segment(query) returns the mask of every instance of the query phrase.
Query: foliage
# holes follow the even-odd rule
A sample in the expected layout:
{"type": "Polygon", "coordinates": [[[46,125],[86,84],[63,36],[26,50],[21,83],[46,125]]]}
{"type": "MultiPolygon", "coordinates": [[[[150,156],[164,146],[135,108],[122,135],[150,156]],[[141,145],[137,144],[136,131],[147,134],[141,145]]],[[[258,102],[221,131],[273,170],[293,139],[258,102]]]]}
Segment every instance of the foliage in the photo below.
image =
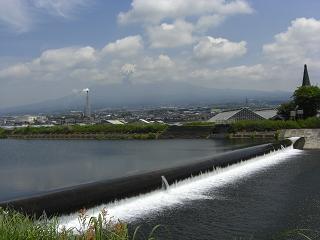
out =
{"type": "Polygon", "coordinates": [[[163,132],[167,127],[166,125],[162,124],[144,124],[146,125],[138,124],[126,124],[122,125],[100,124],[94,125],[76,125],[64,126],[42,127],[34,127],[16,128],[10,133],[15,134],[20,134],[24,135],[33,134],[80,134],[101,133],[110,134],[114,133],[123,134],[148,134],[152,133],[154,134],[163,132]]]}
{"type": "Polygon", "coordinates": [[[320,107],[320,88],[316,86],[302,86],[297,89],[293,94],[294,102],[299,108],[303,109],[305,118],[316,116],[317,112],[317,111],[320,107]]]}
{"type": "Polygon", "coordinates": [[[282,116],[286,119],[289,119],[290,117],[290,112],[294,110],[296,106],[294,101],[289,101],[291,102],[287,102],[280,105],[278,109],[278,114],[282,116]]]}
{"type": "Polygon", "coordinates": [[[253,120],[240,121],[233,123],[230,128],[230,132],[249,131],[274,131],[284,129],[290,129],[311,128],[320,128],[320,119],[315,117],[313,118],[309,118],[304,120],[294,121],[291,120],[287,121],[265,120],[251,121],[253,120]]]}
{"type": "MultiPolygon", "coordinates": [[[[115,222],[108,218],[107,210],[103,210],[98,216],[89,218],[85,210],[80,210],[79,213],[78,220],[80,224],[80,228],[65,229],[64,227],[59,229],[60,226],[57,218],[49,219],[44,215],[38,219],[24,215],[18,212],[11,210],[5,210],[0,207],[0,239],[3,240],[11,239],[18,240],[26,240],[24,239],[33,240],[129,240],[129,239],[135,240],[139,229],[139,226],[135,231],[132,238],[130,238],[127,224],[119,221],[115,222]]],[[[160,226],[160,225],[153,228],[147,239],[148,240],[155,240],[154,234],[160,226]]]]}
{"type": "Polygon", "coordinates": [[[183,124],[183,126],[212,126],[212,127],[216,124],[213,122],[205,122],[199,121],[197,122],[188,122],[183,124]]]}
{"type": "Polygon", "coordinates": [[[6,131],[4,129],[0,128],[0,140],[2,138],[6,138],[7,134],[6,136],[6,131]]]}

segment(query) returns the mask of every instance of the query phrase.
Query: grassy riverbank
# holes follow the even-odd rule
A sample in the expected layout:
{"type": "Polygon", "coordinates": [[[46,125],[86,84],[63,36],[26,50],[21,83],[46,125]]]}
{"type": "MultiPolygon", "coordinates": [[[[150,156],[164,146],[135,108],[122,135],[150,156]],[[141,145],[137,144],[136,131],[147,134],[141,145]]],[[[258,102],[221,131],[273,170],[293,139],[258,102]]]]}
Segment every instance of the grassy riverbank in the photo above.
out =
{"type": "Polygon", "coordinates": [[[130,140],[135,139],[139,140],[160,139],[204,139],[209,138],[214,134],[222,133],[236,138],[255,137],[273,138],[277,136],[279,130],[290,129],[311,129],[320,128],[320,118],[310,118],[305,120],[291,121],[262,120],[256,121],[240,121],[226,125],[222,125],[205,122],[195,122],[187,123],[181,126],[169,126],[165,124],[135,124],[113,125],[107,124],[85,125],[56,126],[50,127],[30,127],[17,128],[10,130],[0,129],[0,138],[35,139],[84,139],[107,140],[130,140]]]}
{"type": "MultiPolygon", "coordinates": [[[[71,229],[59,228],[59,223],[57,218],[48,219],[44,216],[38,219],[27,216],[15,211],[8,211],[0,208],[0,239],[7,240],[7,239],[22,240],[28,239],[29,240],[133,240],[137,239],[138,233],[138,228],[133,232],[132,236],[129,236],[129,232],[127,224],[119,221],[115,223],[111,220],[106,211],[102,211],[97,218],[91,218],[89,219],[84,210],[80,210],[78,219],[81,226],[79,229],[71,229]]],[[[142,238],[148,240],[155,240],[154,234],[160,226],[156,226],[151,232],[148,237],[142,238]]]]}
{"type": "Polygon", "coordinates": [[[82,125],[59,126],[47,127],[29,127],[17,128],[10,130],[1,129],[0,133],[0,137],[5,138],[28,139],[84,139],[107,140],[130,140],[135,139],[139,140],[160,139],[204,139],[209,137],[214,127],[214,125],[210,123],[201,122],[199,123],[192,123],[181,126],[170,126],[163,124],[142,124],[108,125],[104,124],[90,125],[80,126],[82,125]]]}
{"type": "MultiPolygon", "coordinates": [[[[37,219],[24,215],[18,212],[5,210],[0,208],[0,239],[3,240],[11,239],[18,240],[97,240],[135,240],[139,239],[144,240],[157,240],[156,236],[159,229],[164,226],[159,225],[155,226],[151,231],[148,236],[139,233],[139,226],[130,234],[127,224],[119,221],[116,223],[110,220],[110,217],[104,209],[97,218],[93,217],[89,218],[85,210],[79,211],[78,221],[81,227],[71,229],[61,228],[57,218],[47,219],[45,215],[37,219]]],[[[314,231],[307,229],[297,229],[284,231],[271,238],[277,240],[300,239],[318,239],[319,235],[319,231],[314,231]]],[[[170,235],[167,229],[166,230],[169,237],[170,235]]],[[[255,239],[254,237],[249,239],[255,239]]]]}
{"type": "Polygon", "coordinates": [[[11,130],[0,129],[0,137],[5,138],[14,138],[37,139],[47,139],[45,138],[54,139],[96,139],[100,140],[107,139],[157,139],[159,135],[167,129],[167,125],[161,124],[143,124],[145,125],[136,124],[112,125],[108,124],[98,124],[94,125],[76,125],[64,126],[42,127],[32,127],[32,126],[20,128],[16,128],[11,130]]]}
{"type": "Polygon", "coordinates": [[[108,134],[106,133],[137,134],[160,133],[164,131],[168,127],[163,124],[143,124],[145,125],[137,124],[111,125],[112,124],[96,124],[94,125],[76,125],[64,126],[42,127],[32,127],[16,128],[11,131],[10,130],[6,133],[17,134],[75,134],[98,133],[103,133],[108,134]]]}

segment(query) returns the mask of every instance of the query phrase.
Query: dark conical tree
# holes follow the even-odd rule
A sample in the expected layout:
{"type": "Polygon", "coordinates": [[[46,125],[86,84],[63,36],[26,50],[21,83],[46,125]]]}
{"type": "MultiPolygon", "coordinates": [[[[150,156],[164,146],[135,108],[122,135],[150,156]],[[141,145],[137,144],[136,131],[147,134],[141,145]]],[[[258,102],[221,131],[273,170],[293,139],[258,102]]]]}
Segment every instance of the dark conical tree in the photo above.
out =
{"type": "Polygon", "coordinates": [[[307,67],[306,63],[304,66],[304,70],[303,81],[302,86],[311,86],[311,85],[308,73],[307,67]]]}

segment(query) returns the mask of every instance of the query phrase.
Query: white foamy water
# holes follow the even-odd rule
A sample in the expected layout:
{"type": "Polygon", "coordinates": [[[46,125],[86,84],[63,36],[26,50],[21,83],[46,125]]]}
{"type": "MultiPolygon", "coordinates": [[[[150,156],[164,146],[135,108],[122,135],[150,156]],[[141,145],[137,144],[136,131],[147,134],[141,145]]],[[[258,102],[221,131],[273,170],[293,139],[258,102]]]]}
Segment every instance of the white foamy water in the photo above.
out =
{"type": "MultiPolygon", "coordinates": [[[[102,205],[88,210],[87,213],[89,217],[96,216],[104,209],[107,209],[109,215],[114,217],[114,219],[119,219],[123,221],[129,222],[146,215],[162,211],[169,208],[175,207],[194,200],[215,198],[208,195],[208,191],[239,181],[250,176],[280,163],[286,161],[296,155],[301,154],[302,150],[295,150],[292,146],[287,148],[276,151],[263,156],[258,157],[223,168],[217,169],[211,172],[206,173],[199,176],[190,178],[169,186],[169,190],[158,190],[145,194],[130,198],[125,199],[111,203],[102,205]]],[[[80,228],[78,220],[78,214],[76,213],[70,215],[61,217],[60,220],[61,226],[65,226],[67,228],[80,228]]]]}

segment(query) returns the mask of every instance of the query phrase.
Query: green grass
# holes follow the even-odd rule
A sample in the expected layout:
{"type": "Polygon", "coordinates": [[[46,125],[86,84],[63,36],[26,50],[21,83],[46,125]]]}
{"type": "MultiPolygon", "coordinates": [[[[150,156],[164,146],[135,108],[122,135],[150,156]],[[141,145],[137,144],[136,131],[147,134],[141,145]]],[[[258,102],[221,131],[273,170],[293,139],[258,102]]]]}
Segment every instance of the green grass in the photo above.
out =
{"type": "MultiPolygon", "coordinates": [[[[0,240],[5,240],[9,239],[12,240],[134,240],[138,237],[139,228],[136,229],[132,237],[130,238],[127,224],[119,221],[117,222],[111,221],[106,211],[104,210],[100,213],[98,217],[88,217],[85,210],[80,210],[78,220],[80,224],[80,229],[67,229],[65,228],[59,229],[59,223],[57,218],[48,219],[45,215],[37,219],[22,214],[18,212],[5,210],[0,208],[0,240]]],[[[157,239],[154,236],[157,229],[162,226],[159,225],[154,228],[146,239],[151,240],[157,239]]]]}
{"type": "MultiPolygon", "coordinates": [[[[140,230],[141,230],[140,226],[135,229],[131,235],[129,232],[127,224],[120,221],[115,222],[111,220],[106,210],[102,210],[98,217],[93,217],[89,218],[85,210],[80,210],[78,216],[79,228],[72,228],[68,229],[64,228],[59,228],[58,218],[53,218],[49,219],[44,215],[39,218],[30,217],[15,211],[10,211],[0,208],[0,240],[83,240],[135,240],[139,239],[152,240],[156,240],[156,234],[161,227],[167,232],[168,239],[172,239],[168,230],[162,225],[155,226],[148,235],[141,238],[140,230]]],[[[320,238],[320,232],[307,229],[295,229],[293,230],[283,231],[272,238],[274,240],[290,240],[288,239],[315,240],[320,238]]],[[[249,239],[255,239],[254,237],[249,239]]]]}
{"type": "Polygon", "coordinates": [[[230,132],[249,131],[275,131],[283,129],[291,129],[312,128],[320,128],[320,119],[318,118],[307,118],[309,119],[294,121],[291,120],[287,121],[265,120],[253,121],[239,121],[231,124],[230,127],[230,132]]]}

